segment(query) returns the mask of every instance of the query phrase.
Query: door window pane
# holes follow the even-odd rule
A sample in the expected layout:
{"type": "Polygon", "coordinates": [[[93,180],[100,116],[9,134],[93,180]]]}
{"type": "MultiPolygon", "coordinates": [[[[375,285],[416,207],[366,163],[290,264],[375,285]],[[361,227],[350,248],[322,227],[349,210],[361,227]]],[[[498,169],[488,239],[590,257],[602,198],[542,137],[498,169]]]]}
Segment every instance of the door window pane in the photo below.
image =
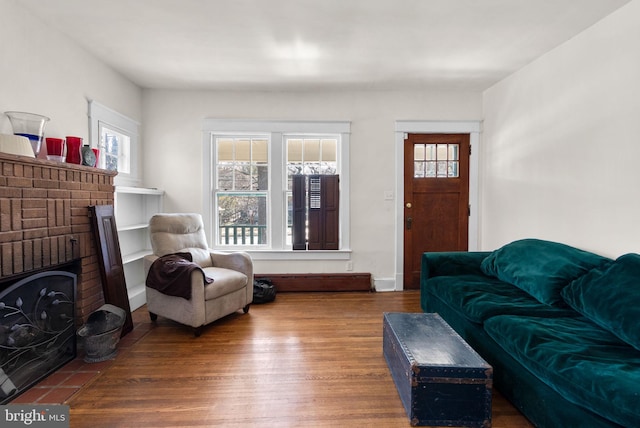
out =
{"type": "Polygon", "coordinates": [[[459,144],[414,144],[414,178],[454,178],[459,177],[459,144]]]}
{"type": "Polygon", "coordinates": [[[427,144],[426,147],[426,160],[430,161],[434,161],[437,159],[436,152],[436,145],[434,144],[427,144]]]}

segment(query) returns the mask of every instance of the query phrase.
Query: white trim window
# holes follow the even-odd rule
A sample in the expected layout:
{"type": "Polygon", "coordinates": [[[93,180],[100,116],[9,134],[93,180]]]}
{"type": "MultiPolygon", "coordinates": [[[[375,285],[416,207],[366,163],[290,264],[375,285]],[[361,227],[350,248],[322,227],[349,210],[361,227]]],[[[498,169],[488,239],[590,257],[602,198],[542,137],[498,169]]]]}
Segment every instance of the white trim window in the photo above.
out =
{"type": "MultiPolygon", "coordinates": [[[[350,122],[308,122],[229,120],[206,119],[204,123],[204,213],[208,239],[215,248],[244,250],[263,253],[292,252],[291,231],[291,174],[340,174],[340,249],[332,252],[349,252],[349,148],[350,122]]],[[[303,258],[312,258],[321,251],[303,251],[303,258]]]]}
{"type": "Polygon", "coordinates": [[[214,246],[268,246],[268,234],[269,169],[268,154],[269,136],[228,136],[218,135],[213,138],[215,166],[214,179],[214,213],[218,213],[214,218],[217,232],[214,246]]]}
{"type": "MultiPolygon", "coordinates": [[[[286,242],[287,248],[293,245],[292,240],[293,236],[293,175],[300,175],[306,176],[319,174],[326,175],[338,175],[338,148],[340,140],[340,135],[288,135],[283,135],[284,142],[286,173],[286,219],[287,223],[286,242]]],[[[308,207],[306,216],[308,219],[308,207]]],[[[307,229],[307,238],[309,233],[307,229]]]]}
{"type": "Polygon", "coordinates": [[[91,147],[99,149],[98,163],[96,167],[119,172],[114,181],[116,185],[129,185],[134,186],[139,184],[141,180],[138,174],[137,162],[139,123],[95,101],[89,101],[89,110],[91,147]]]}

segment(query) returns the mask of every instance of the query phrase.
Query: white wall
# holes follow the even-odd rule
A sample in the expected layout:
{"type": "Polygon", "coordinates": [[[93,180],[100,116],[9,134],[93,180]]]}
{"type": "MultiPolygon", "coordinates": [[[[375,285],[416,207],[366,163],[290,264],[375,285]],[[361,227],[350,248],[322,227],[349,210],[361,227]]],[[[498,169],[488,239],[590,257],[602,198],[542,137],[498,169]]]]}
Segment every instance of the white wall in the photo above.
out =
{"type": "MultiPolygon", "coordinates": [[[[394,233],[395,201],[384,201],[384,191],[394,191],[397,174],[395,166],[395,120],[479,120],[481,116],[481,93],[410,91],[385,92],[344,90],[308,92],[238,92],[145,90],[143,94],[144,174],[144,181],[165,190],[165,209],[169,211],[188,212],[203,212],[202,159],[202,124],[204,118],[232,118],[298,120],[351,120],[351,240],[353,272],[370,272],[377,281],[394,279],[395,237],[394,233]]],[[[256,271],[260,273],[345,272],[345,261],[264,261],[256,260],[256,271]]]]}
{"type": "MultiPolygon", "coordinates": [[[[93,99],[142,123],[144,184],[166,189],[166,210],[202,211],[202,120],[207,117],[300,120],[348,120],[352,122],[351,155],[351,237],[354,271],[371,272],[375,278],[394,280],[394,201],[384,201],[384,192],[395,188],[394,127],[395,120],[478,120],[485,116],[481,168],[481,207],[480,246],[489,250],[514,239],[531,236],[565,242],[612,256],[640,249],[640,229],[636,225],[640,204],[635,192],[640,179],[639,157],[640,111],[640,0],[635,0],[576,37],[481,94],[477,93],[422,91],[214,92],[142,90],[10,0],[0,0],[0,112],[17,109],[51,116],[45,132],[49,136],[78,135],[88,140],[87,99],[93,99]]],[[[279,262],[257,263],[257,272],[344,272],[344,261],[330,262],[279,262]]],[[[0,115],[0,133],[11,133],[9,119],[0,115]]]]}
{"type": "MultiPolygon", "coordinates": [[[[0,0],[0,133],[11,134],[12,130],[8,117],[2,113],[11,110],[24,111],[48,116],[51,120],[45,125],[45,136],[60,137],[71,135],[83,137],[88,144],[89,138],[87,110],[87,99],[93,99],[136,120],[141,120],[141,89],[109,68],[72,42],[65,36],[49,27],[15,2],[11,0],[0,0]]],[[[41,156],[45,155],[46,150],[41,150],[41,156]]]]}
{"type": "Polygon", "coordinates": [[[634,0],[595,25],[488,90],[484,94],[484,128],[481,172],[481,248],[491,249],[517,238],[536,237],[565,242],[612,257],[628,252],[640,252],[640,200],[638,193],[640,178],[640,0],[634,0]]]}

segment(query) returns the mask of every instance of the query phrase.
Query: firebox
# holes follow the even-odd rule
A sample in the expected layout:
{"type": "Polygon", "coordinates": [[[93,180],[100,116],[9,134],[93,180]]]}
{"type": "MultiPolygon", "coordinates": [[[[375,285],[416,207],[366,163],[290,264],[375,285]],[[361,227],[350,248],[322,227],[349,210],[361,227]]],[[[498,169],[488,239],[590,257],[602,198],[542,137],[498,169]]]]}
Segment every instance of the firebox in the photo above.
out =
{"type": "Polygon", "coordinates": [[[6,403],[63,365],[75,358],[76,354],[75,313],[75,301],[77,278],[74,273],[62,271],[46,271],[32,275],[17,282],[0,291],[0,404],[6,403]]]}

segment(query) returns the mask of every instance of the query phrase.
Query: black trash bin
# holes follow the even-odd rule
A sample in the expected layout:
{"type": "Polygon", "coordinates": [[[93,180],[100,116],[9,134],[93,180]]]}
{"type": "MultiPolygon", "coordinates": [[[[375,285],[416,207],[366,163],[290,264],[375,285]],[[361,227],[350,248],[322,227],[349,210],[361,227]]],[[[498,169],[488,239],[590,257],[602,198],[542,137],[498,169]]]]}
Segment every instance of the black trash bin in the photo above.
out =
{"type": "Polygon", "coordinates": [[[125,310],[110,304],[105,304],[97,310],[89,315],[87,321],[77,332],[84,345],[85,354],[84,361],[92,363],[104,361],[114,358],[117,353],[117,343],[119,342],[123,326],[126,318],[126,314],[125,310]]]}

